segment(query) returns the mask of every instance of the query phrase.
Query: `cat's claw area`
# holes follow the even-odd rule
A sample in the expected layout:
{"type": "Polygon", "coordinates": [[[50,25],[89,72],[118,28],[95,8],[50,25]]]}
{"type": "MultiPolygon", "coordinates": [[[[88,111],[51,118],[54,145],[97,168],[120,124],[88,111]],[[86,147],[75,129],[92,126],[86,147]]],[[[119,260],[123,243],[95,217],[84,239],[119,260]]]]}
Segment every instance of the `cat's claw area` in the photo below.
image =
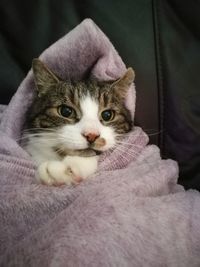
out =
{"type": "Polygon", "coordinates": [[[89,158],[74,156],[68,156],[62,161],[48,161],[44,162],[38,167],[37,176],[38,179],[42,184],[55,186],[79,184],[82,180],[95,173],[95,172],[97,168],[97,157],[87,157],[89,158]]]}

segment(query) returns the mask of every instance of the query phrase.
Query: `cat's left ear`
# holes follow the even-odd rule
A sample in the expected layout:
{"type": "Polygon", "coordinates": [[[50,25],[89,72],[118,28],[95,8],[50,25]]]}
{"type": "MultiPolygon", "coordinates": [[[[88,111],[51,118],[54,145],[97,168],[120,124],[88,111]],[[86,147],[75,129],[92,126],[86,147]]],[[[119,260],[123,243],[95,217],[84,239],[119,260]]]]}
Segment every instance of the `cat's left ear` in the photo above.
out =
{"type": "Polygon", "coordinates": [[[38,58],[34,58],[32,62],[32,67],[34,75],[35,81],[36,86],[38,91],[38,95],[39,97],[47,92],[49,88],[58,83],[59,82],[59,78],[40,60],[38,58]]]}
{"type": "Polygon", "coordinates": [[[114,93],[121,99],[125,99],[127,95],[128,90],[130,86],[133,82],[135,78],[135,73],[133,69],[132,68],[128,68],[124,75],[113,83],[111,86],[112,90],[114,90],[114,93]]]}

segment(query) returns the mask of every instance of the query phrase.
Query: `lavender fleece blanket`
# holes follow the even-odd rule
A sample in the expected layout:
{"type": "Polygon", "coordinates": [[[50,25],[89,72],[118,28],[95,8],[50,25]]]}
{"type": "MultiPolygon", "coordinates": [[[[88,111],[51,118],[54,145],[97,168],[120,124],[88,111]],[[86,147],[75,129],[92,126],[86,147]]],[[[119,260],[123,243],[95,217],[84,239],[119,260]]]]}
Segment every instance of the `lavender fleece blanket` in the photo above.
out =
{"type": "MultiPolygon", "coordinates": [[[[177,185],[178,169],[177,164],[171,160],[161,160],[158,147],[148,144],[148,136],[137,126],[125,139],[125,143],[116,149],[101,156],[98,171],[94,176],[77,186],[50,187],[37,184],[34,178],[35,167],[28,154],[20,147],[19,142],[27,110],[35,94],[32,71],[30,71],[20,86],[7,108],[1,106],[0,146],[0,266],[53,266],[69,267],[86,266],[128,266],[135,267],[180,266],[187,267],[200,266],[200,194],[194,190],[185,191],[181,186],[177,185]]],[[[81,79],[88,73],[102,80],[108,80],[118,78],[125,70],[125,66],[120,57],[108,39],[102,32],[91,20],[87,19],[41,54],[41,59],[63,78],[71,77],[81,79]]],[[[134,117],[135,101],[135,91],[131,86],[127,100],[127,106],[131,109],[134,117]]]]}

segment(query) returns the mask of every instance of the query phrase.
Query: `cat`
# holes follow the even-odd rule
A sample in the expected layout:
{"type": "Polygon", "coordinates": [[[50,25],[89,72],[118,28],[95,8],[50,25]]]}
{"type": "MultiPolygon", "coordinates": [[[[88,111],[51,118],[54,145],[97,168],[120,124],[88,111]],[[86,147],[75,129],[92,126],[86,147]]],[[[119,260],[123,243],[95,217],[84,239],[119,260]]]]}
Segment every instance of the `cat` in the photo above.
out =
{"type": "Polygon", "coordinates": [[[27,152],[31,155],[37,166],[36,178],[43,184],[57,186],[65,184],[70,185],[79,183],[96,172],[98,164],[98,158],[101,153],[115,147],[118,138],[131,131],[133,124],[130,112],[125,105],[125,100],[129,88],[134,79],[135,74],[132,68],[128,68],[124,75],[120,78],[114,81],[102,82],[91,79],[83,81],[64,81],[39,59],[33,59],[32,66],[37,94],[28,113],[26,128],[23,135],[25,141],[23,145],[27,152]]]}

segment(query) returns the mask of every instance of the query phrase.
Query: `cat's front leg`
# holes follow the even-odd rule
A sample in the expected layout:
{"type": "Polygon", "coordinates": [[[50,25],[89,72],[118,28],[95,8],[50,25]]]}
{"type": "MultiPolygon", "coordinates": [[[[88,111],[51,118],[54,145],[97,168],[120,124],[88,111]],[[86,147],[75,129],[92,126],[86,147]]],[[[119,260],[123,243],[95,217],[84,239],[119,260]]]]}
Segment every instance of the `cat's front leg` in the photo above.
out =
{"type": "Polygon", "coordinates": [[[63,161],[47,161],[40,164],[38,168],[37,173],[36,175],[38,180],[43,184],[48,185],[52,185],[57,186],[61,185],[66,184],[66,185],[77,184],[91,175],[94,174],[97,169],[97,157],[86,157],[72,156],[68,156],[63,159],[63,161]]]}
{"type": "Polygon", "coordinates": [[[65,162],[59,161],[47,161],[42,163],[41,163],[38,168],[36,175],[37,180],[41,183],[47,185],[51,185],[58,186],[66,184],[67,185],[75,184],[79,182],[76,178],[71,171],[72,170],[63,163],[65,162]]]}

